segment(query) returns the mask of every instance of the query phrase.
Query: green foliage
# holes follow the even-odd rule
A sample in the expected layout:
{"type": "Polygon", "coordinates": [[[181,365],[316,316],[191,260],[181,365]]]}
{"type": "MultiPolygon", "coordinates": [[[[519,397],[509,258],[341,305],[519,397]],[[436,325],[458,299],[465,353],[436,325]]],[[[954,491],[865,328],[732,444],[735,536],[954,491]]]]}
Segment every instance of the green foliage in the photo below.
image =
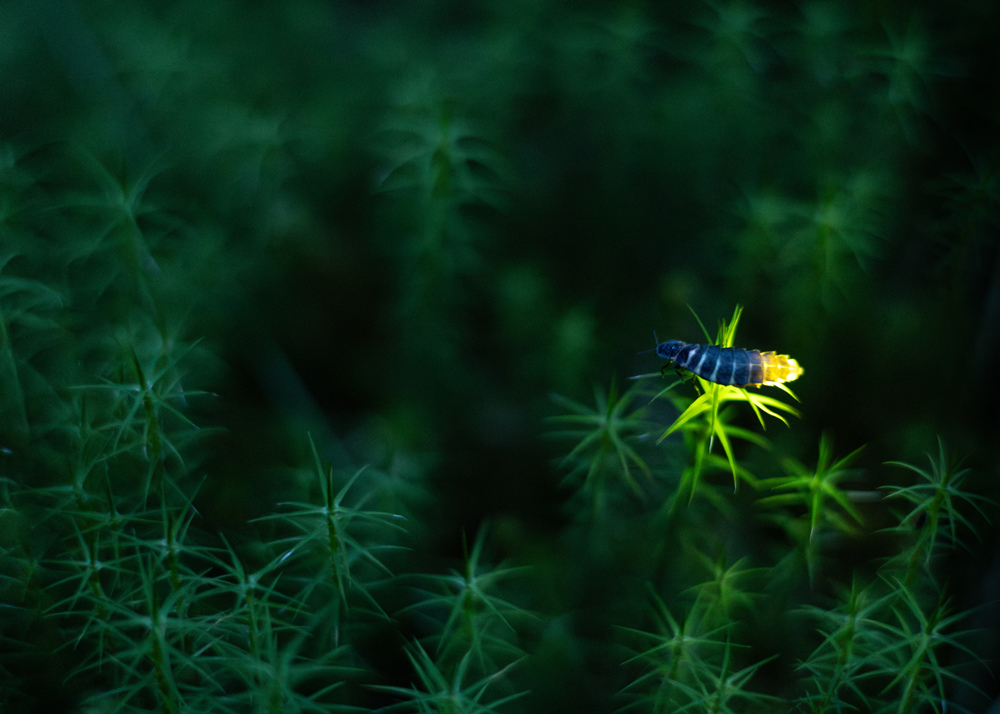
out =
{"type": "MultiPolygon", "coordinates": [[[[730,402],[745,402],[749,404],[762,427],[766,428],[763,417],[765,413],[778,419],[787,425],[788,423],[779,412],[800,416],[796,409],[774,398],[759,394],[756,388],[752,391],[744,387],[717,384],[693,374],[689,377],[697,382],[701,396],[689,403],[680,399],[674,402],[683,411],[660,437],[661,441],[677,430],[683,429],[690,437],[689,449],[693,441],[694,461],[682,478],[682,491],[688,491],[692,499],[698,486],[699,479],[716,437],[722,446],[736,487],[741,474],[746,479],[753,478],[739,470],[734,453],[732,438],[739,438],[764,447],[767,442],[752,432],[729,423],[731,414],[722,407],[730,402]]],[[[702,324],[702,329],[709,343],[725,348],[734,347],[736,331],[742,312],[742,306],[737,306],[729,323],[721,320],[716,340],[712,341],[702,324]]],[[[657,397],[664,395],[680,382],[676,382],[657,393],[657,397]]],[[[778,387],[795,397],[789,388],[782,383],[778,387]]]]}
{"type": "Polygon", "coordinates": [[[654,645],[629,659],[625,663],[642,662],[646,671],[631,682],[622,692],[637,699],[624,708],[636,707],[652,696],[654,711],[669,711],[688,699],[677,685],[687,683],[696,683],[710,676],[711,664],[705,660],[706,655],[721,645],[716,631],[710,631],[701,636],[691,632],[698,624],[689,616],[679,625],[660,598],[653,593],[657,633],[651,633],[640,630],[630,630],[645,639],[652,639],[654,645]],[[646,695],[636,694],[645,689],[646,695]]]}
{"type": "Polygon", "coordinates": [[[905,581],[910,584],[917,576],[917,569],[921,567],[927,569],[938,545],[942,541],[954,546],[962,544],[957,534],[960,525],[975,533],[974,524],[959,510],[959,505],[964,503],[975,509],[982,518],[987,518],[979,504],[994,504],[982,496],[962,490],[961,485],[969,473],[969,469],[960,469],[948,460],[943,441],[938,437],[939,452],[937,460],[927,453],[931,469],[925,470],[903,462],[891,461],[886,464],[904,468],[917,474],[921,480],[910,486],[882,486],[887,493],[886,499],[901,499],[910,503],[910,510],[891,531],[905,536],[912,541],[896,558],[906,569],[905,581]],[[916,530],[916,539],[911,537],[916,530]]]}
{"type": "Polygon", "coordinates": [[[469,684],[465,682],[472,653],[466,653],[450,675],[440,669],[437,664],[418,643],[407,654],[419,680],[420,689],[415,685],[410,689],[393,687],[388,690],[413,700],[393,707],[394,710],[408,710],[426,713],[467,714],[489,714],[497,711],[496,707],[519,698],[527,693],[519,693],[497,699],[484,701],[487,689],[505,674],[511,665],[469,684]]]}
{"type": "Polygon", "coordinates": [[[997,696],[994,567],[1000,333],[996,297],[1000,187],[991,73],[998,9],[925,2],[917,12],[894,4],[707,2],[663,4],[457,3],[63,3],[52,13],[17,0],[0,9],[0,71],[5,80],[0,126],[0,708],[5,711],[184,712],[858,712],[905,714],[983,710],[997,696]],[[792,353],[807,369],[793,392],[719,385],[695,376],[595,388],[591,406],[578,396],[605,375],[642,373],[655,358],[637,353],[650,329],[695,342],[685,304],[722,319],[709,344],[792,353]],[[928,468],[908,462],[940,433],[928,468]],[[950,461],[944,445],[970,455],[967,467],[950,461]]]}
{"type": "Polygon", "coordinates": [[[500,582],[524,574],[527,568],[484,566],[481,562],[486,531],[484,527],[479,533],[470,553],[463,537],[464,564],[461,571],[452,570],[448,575],[425,575],[420,578],[431,589],[423,591],[424,599],[409,608],[424,611],[431,609],[445,609],[447,618],[434,637],[437,641],[436,655],[443,660],[455,659],[456,649],[464,652],[461,659],[470,658],[485,672],[497,670],[496,660],[508,660],[522,654],[516,643],[517,628],[511,623],[531,617],[527,611],[499,595],[500,582]]]}
{"type": "Polygon", "coordinates": [[[864,687],[865,679],[880,666],[876,654],[885,650],[890,640],[881,626],[888,596],[878,597],[873,587],[863,587],[855,576],[849,592],[840,595],[836,605],[828,609],[808,605],[805,610],[819,623],[820,642],[798,669],[807,674],[810,680],[806,687],[807,692],[800,697],[800,710],[816,713],[834,711],[855,707],[852,700],[860,706],[870,709],[874,706],[864,687]]]}
{"type": "Polygon", "coordinates": [[[959,640],[964,633],[953,633],[953,625],[965,617],[965,613],[949,615],[947,602],[940,599],[926,613],[910,590],[899,586],[898,593],[902,602],[893,608],[899,625],[883,624],[890,636],[890,642],[879,654],[888,661],[881,671],[885,676],[894,675],[881,693],[899,688],[897,713],[911,711],[926,703],[936,711],[939,705],[947,707],[948,691],[945,684],[946,679],[962,681],[962,677],[942,663],[942,652],[947,648],[963,651],[975,659],[976,654],[959,640]]]}
{"type": "Polygon", "coordinates": [[[578,442],[562,461],[563,466],[571,465],[566,481],[577,480],[582,473],[584,482],[578,488],[591,501],[594,515],[599,517],[604,511],[612,486],[608,478],[620,478],[634,494],[641,495],[643,491],[633,472],[634,467],[648,477],[651,473],[649,467],[630,443],[648,431],[652,425],[643,419],[641,410],[629,410],[637,396],[633,390],[619,395],[617,386],[613,381],[607,395],[594,387],[595,407],[591,408],[558,395],[552,398],[573,414],[550,417],[549,422],[575,428],[551,432],[552,437],[573,439],[578,442]]]}
{"type": "Polygon", "coordinates": [[[845,468],[859,456],[864,447],[860,447],[835,463],[831,463],[833,456],[832,442],[827,433],[820,439],[818,460],[815,469],[810,469],[793,459],[786,459],[783,464],[788,476],[762,480],[758,486],[779,491],[794,491],[795,493],[776,495],[758,500],[759,505],[765,506],[803,504],[806,508],[809,520],[809,540],[814,538],[823,518],[827,519],[838,530],[848,533],[853,531],[852,524],[833,510],[830,502],[834,502],[859,525],[862,521],[862,517],[845,492],[838,488],[838,482],[850,474],[845,468]]]}
{"type": "Polygon", "coordinates": [[[838,484],[853,474],[847,467],[860,456],[865,447],[860,447],[834,463],[832,440],[826,432],[820,438],[817,466],[812,469],[791,458],[783,459],[782,466],[787,475],[764,479],[757,486],[763,491],[792,491],[768,496],[758,500],[758,505],[765,508],[784,507],[804,507],[808,528],[803,527],[802,520],[784,510],[776,512],[770,519],[786,530],[803,554],[812,577],[818,572],[820,551],[816,546],[817,533],[823,533],[823,526],[829,524],[835,533],[852,536],[859,533],[858,526],[864,525],[861,512],[851,499],[864,499],[868,494],[846,492],[838,484]]]}
{"type": "Polygon", "coordinates": [[[730,625],[723,625],[713,630],[704,627],[704,620],[690,612],[682,624],[678,624],[660,598],[654,595],[658,633],[654,634],[636,630],[632,631],[644,638],[652,638],[655,644],[625,662],[643,662],[647,671],[629,684],[622,692],[635,700],[622,709],[627,710],[639,707],[656,712],[691,711],[718,712],[748,711],[746,707],[780,701],[775,697],[750,690],[746,686],[755,673],[766,661],[757,662],[737,671],[732,671],[733,646],[728,637],[720,636],[730,625]]]}
{"type": "Polygon", "coordinates": [[[56,290],[37,280],[12,275],[9,264],[18,257],[13,252],[0,259],[0,350],[2,397],[0,408],[4,412],[10,438],[17,436],[26,439],[29,426],[29,395],[32,400],[53,396],[40,390],[46,390],[45,379],[31,365],[36,353],[52,344],[52,333],[59,329],[54,313],[63,305],[62,296],[56,290]]]}

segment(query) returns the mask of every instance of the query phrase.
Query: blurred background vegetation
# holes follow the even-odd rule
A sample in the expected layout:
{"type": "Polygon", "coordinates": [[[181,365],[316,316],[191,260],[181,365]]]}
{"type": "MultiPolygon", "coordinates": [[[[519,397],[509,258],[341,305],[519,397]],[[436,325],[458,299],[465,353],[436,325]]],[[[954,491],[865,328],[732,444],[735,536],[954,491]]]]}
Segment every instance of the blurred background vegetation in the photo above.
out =
{"type": "MultiPolygon", "coordinates": [[[[6,702],[35,711],[79,711],[107,683],[73,624],[52,620],[79,607],[78,597],[40,596],[47,584],[75,582],[59,573],[93,529],[81,493],[132,503],[133,515],[192,505],[197,532],[220,535],[249,562],[275,563],[286,541],[274,514],[317,493],[329,460],[334,494],[367,464],[347,495],[365,493],[356,506],[406,516],[405,533],[384,536],[392,585],[373,577],[358,609],[380,614],[351,621],[351,664],[367,672],[339,705],[389,706],[436,661],[448,661],[449,619],[435,629],[417,617],[421,574],[444,573],[481,551],[484,561],[513,563],[509,596],[525,619],[516,648],[535,663],[506,671],[505,648],[489,640],[505,678],[495,697],[530,689],[503,709],[553,712],[615,709],[627,681],[616,627],[639,627],[653,587],[676,615],[697,566],[646,562],[644,552],[697,542],[711,562],[721,548],[761,569],[775,566],[780,529],[737,527],[755,507],[722,470],[711,518],[693,502],[684,526],[655,520],[688,454],[680,434],[653,445],[677,413],[667,401],[633,400],[651,426],[635,431],[658,488],[638,476],[639,496],[624,479],[602,516],[559,464],[574,445],[544,436],[564,407],[553,394],[584,404],[660,367],[653,338],[704,342],[690,305],[710,329],[744,305],[737,345],[790,353],[805,367],[795,387],[803,418],[768,428],[771,450],[739,446],[740,461],[761,480],[783,474],[781,463],[815,463],[820,434],[829,433],[839,458],[866,444],[845,486],[863,493],[908,477],[884,461],[922,462],[940,438],[971,470],[964,488],[997,500],[1000,370],[999,8],[988,3],[808,2],[576,3],[542,2],[84,2],[11,0],[0,7],[0,418],[5,504],[2,532],[9,618],[4,630],[6,702]],[[146,398],[132,403],[126,385],[146,381],[146,398]]],[[[996,634],[997,533],[971,512],[980,539],[968,534],[937,576],[973,628],[996,634]]],[[[828,593],[891,552],[875,531],[890,526],[885,513],[865,512],[865,534],[830,547],[817,589],[828,593]]],[[[761,671],[773,694],[795,700],[790,674],[810,650],[804,643],[761,671]]],[[[780,650],[780,637],[807,640],[816,625],[772,632],[757,623],[755,662],[780,650]]],[[[965,676],[994,698],[998,686],[981,667],[965,676]]],[[[975,646],[983,659],[996,657],[996,644],[975,646]]],[[[737,422],[759,431],[750,412],[737,422]]]]}

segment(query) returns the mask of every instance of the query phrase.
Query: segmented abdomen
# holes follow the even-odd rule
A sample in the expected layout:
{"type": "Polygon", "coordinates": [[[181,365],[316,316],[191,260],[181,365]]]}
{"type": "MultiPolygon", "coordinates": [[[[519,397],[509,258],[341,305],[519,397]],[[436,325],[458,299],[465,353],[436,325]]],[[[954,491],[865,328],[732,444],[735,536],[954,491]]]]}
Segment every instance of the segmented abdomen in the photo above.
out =
{"type": "Polygon", "coordinates": [[[735,348],[723,348],[713,345],[688,344],[671,341],[658,346],[657,351],[660,356],[671,360],[678,366],[692,372],[706,380],[725,385],[743,386],[752,385],[773,385],[794,380],[802,374],[802,369],[795,359],[770,351],[764,352],[735,348]]]}

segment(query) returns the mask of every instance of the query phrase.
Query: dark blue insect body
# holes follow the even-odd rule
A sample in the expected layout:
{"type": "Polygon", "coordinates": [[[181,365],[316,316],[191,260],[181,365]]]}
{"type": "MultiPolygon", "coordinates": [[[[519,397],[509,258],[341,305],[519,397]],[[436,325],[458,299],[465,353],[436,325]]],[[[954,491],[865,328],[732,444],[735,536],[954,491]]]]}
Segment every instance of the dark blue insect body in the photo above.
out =
{"type": "Polygon", "coordinates": [[[672,361],[675,365],[691,372],[708,381],[724,385],[743,386],[773,385],[794,380],[804,371],[793,358],[771,352],[733,348],[724,348],[714,345],[688,344],[674,339],[657,345],[656,352],[659,357],[672,361]]]}

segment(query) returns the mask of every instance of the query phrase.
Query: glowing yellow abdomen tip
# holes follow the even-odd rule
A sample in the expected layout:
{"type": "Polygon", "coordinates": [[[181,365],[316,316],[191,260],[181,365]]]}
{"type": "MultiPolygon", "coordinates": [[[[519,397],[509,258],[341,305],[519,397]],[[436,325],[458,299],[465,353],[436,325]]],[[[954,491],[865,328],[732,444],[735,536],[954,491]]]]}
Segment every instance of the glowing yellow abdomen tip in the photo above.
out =
{"type": "Polygon", "coordinates": [[[762,352],[761,356],[764,368],[763,385],[773,385],[796,380],[804,371],[796,360],[786,355],[779,355],[772,352],[762,352]]]}

